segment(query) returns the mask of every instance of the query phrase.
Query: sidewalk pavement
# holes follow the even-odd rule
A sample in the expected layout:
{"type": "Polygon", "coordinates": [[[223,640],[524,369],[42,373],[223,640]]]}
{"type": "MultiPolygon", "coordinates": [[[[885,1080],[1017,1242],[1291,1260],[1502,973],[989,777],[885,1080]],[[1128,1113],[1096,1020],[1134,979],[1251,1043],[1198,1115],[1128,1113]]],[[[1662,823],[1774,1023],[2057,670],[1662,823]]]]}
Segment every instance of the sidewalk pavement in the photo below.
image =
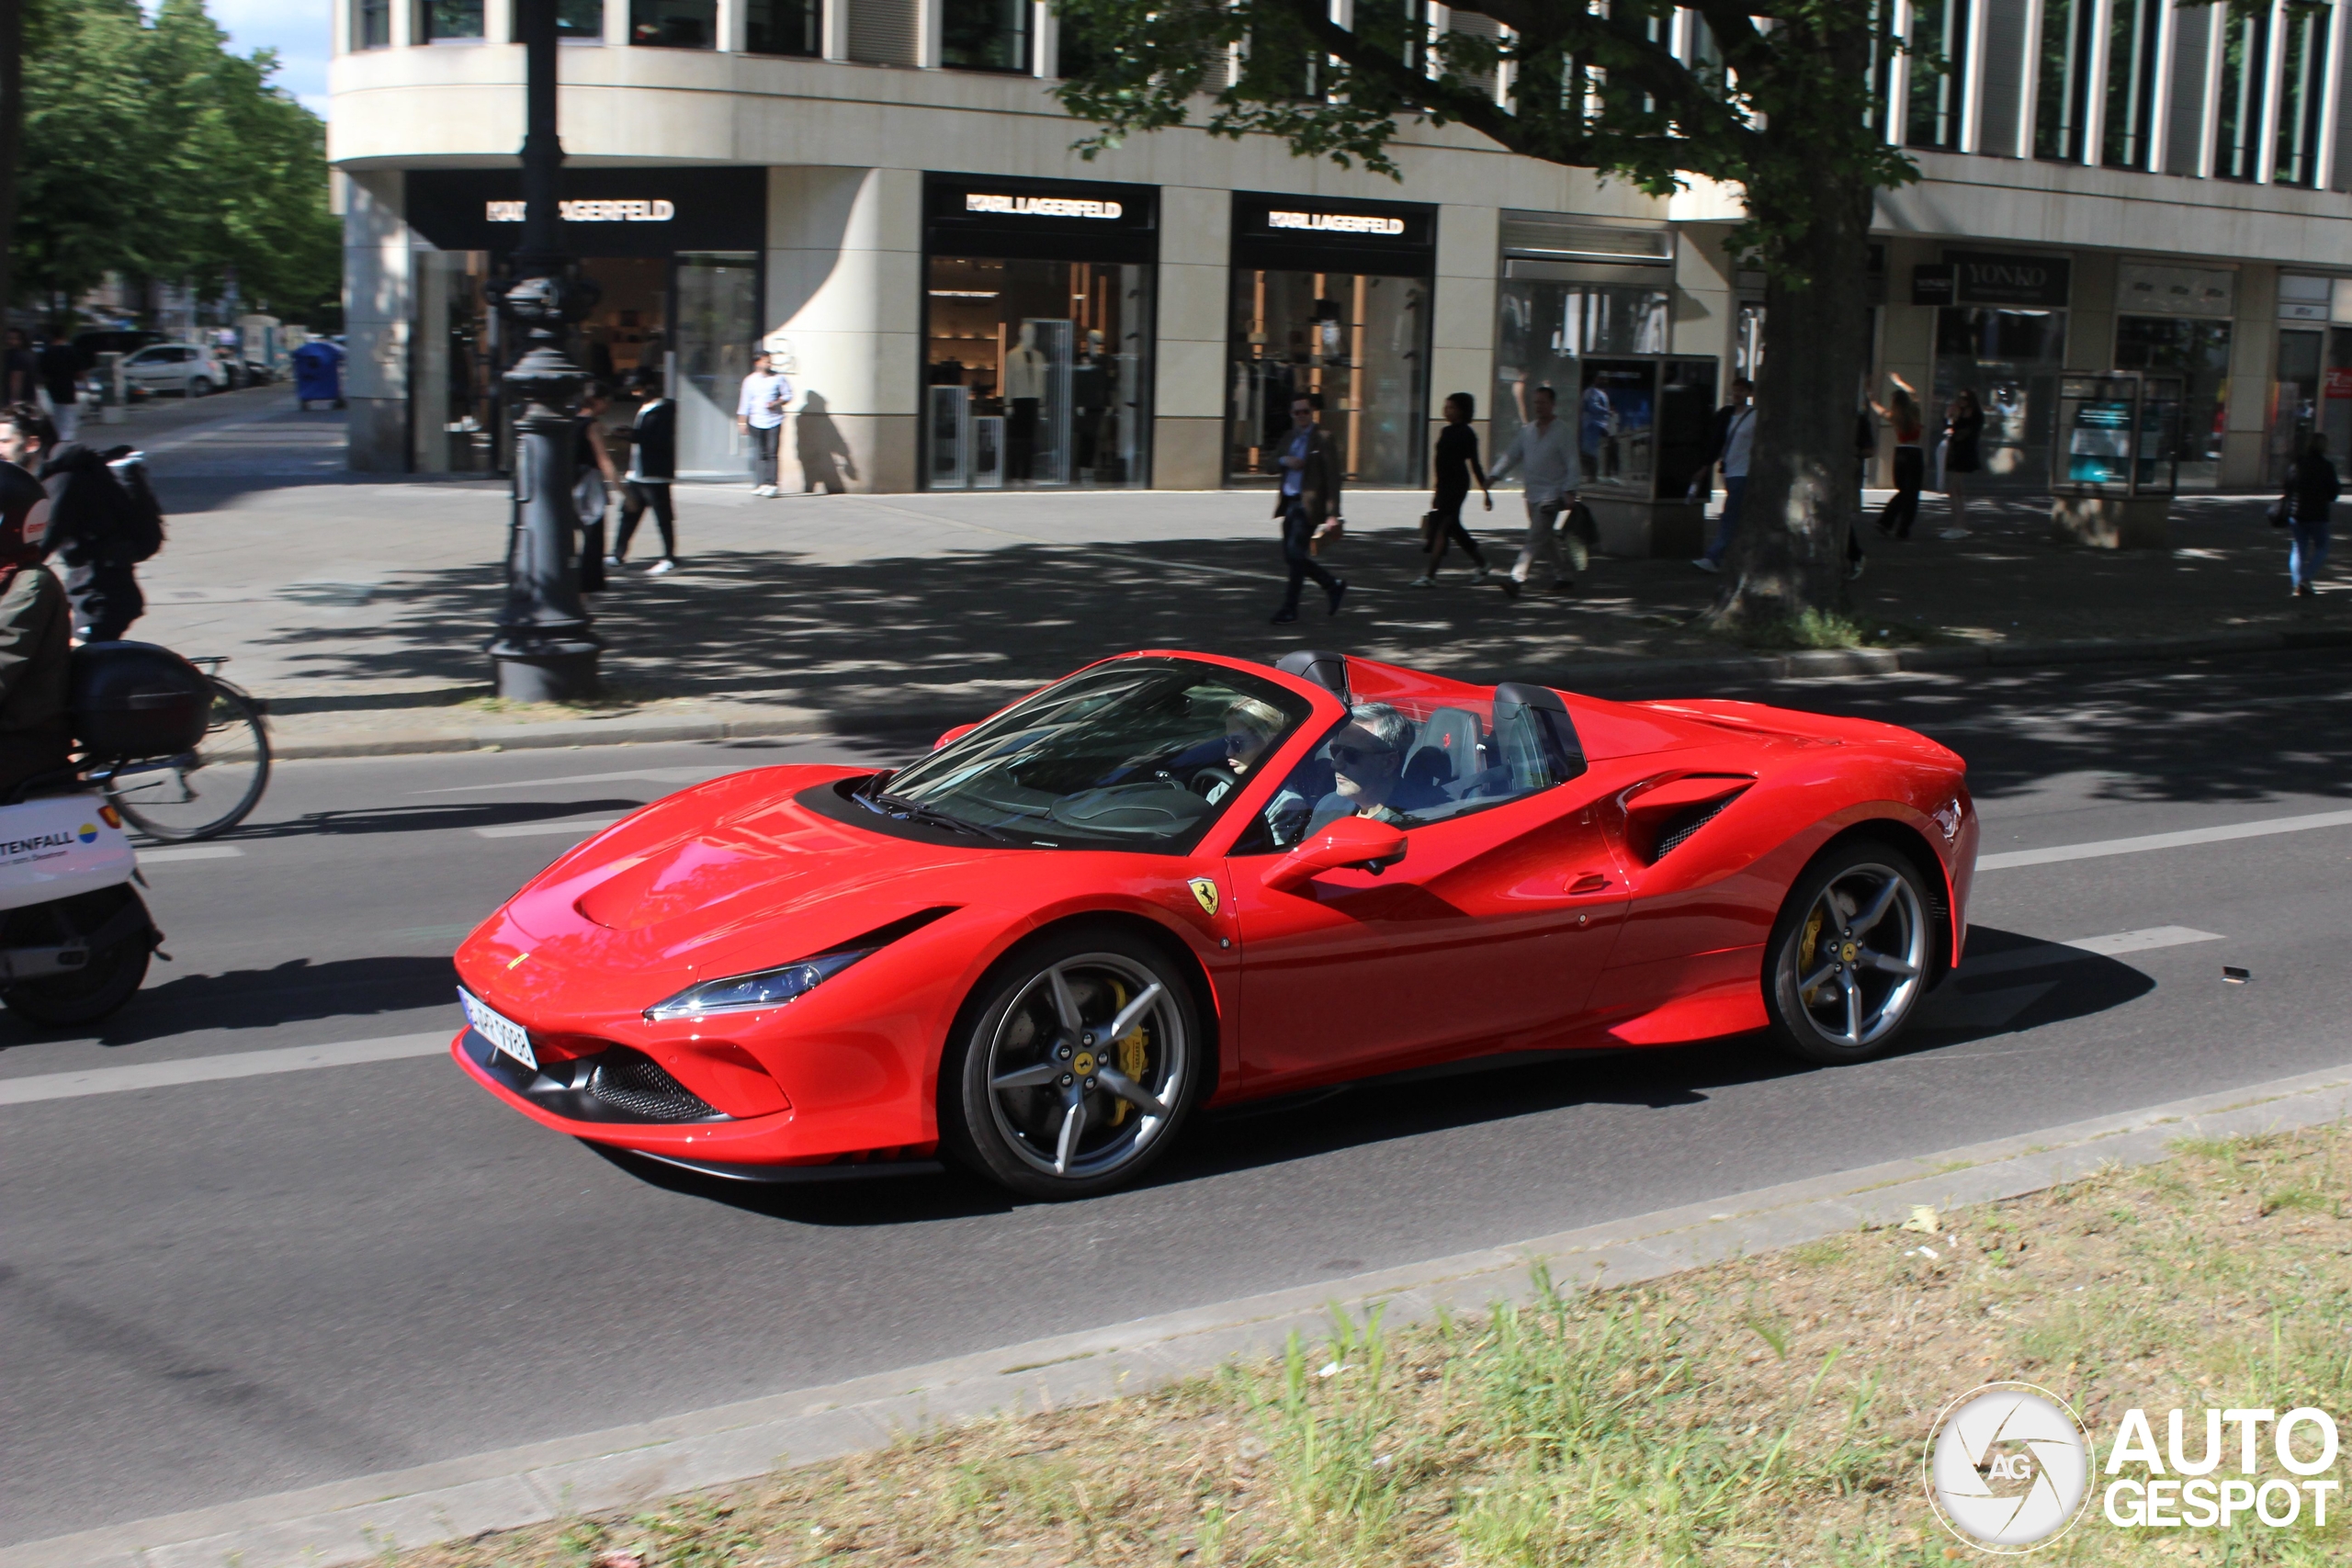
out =
{"type": "MultiPolygon", "coordinates": [[[[342,415],[296,412],[283,388],[220,396],[130,436],[148,446],[172,530],[166,551],[141,570],[150,611],[134,634],[193,654],[230,655],[229,675],[271,701],[276,741],[286,755],[337,755],[738,735],[909,729],[967,720],[1101,655],[1148,646],[1270,656],[1319,646],[1483,680],[1516,677],[1609,693],[1694,691],[1756,677],[1974,666],[2352,643],[2352,578],[2330,573],[2315,600],[2289,598],[2283,535],[2264,522],[2262,497],[2185,497],[2175,506],[2173,550],[2114,554],[2065,547],[2050,539],[2045,502],[1975,502],[1970,539],[1941,542],[1942,504],[1931,500],[1913,541],[1864,540],[1871,555],[1851,608],[1871,647],[1766,657],[1708,633],[1697,622],[1722,585],[1681,560],[1598,560],[1574,594],[1505,596],[1473,582],[1455,557],[1437,589],[1417,591],[1419,492],[1358,491],[1329,566],[1351,582],[1345,610],[1331,618],[1312,589],[1295,626],[1268,625],[1283,587],[1270,497],[1261,491],[1089,491],[755,499],[743,485],[679,485],[682,570],[649,578],[650,521],[606,592],[593,597],[610,699],[581,708],[514,709],[491,698],[485,645],[501,605],[508,505],[501,480],[356,476],[344,468],[342,415]]],[[[1498,568],[1510,565],[1521,530],[1516,491],[1466,518],[1498,568]]]]}

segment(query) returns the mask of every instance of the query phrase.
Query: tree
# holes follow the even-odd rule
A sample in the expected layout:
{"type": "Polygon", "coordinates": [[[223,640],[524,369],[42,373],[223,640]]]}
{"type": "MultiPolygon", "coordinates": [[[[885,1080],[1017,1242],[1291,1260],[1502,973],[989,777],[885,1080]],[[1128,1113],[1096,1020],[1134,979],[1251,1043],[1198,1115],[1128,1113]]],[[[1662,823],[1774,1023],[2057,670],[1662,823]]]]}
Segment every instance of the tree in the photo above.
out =
{"type": "Polygon", "coordinates": [[[21,197],[12,243],[15,298],[75,299],[112,272],[138,281],[163,278],[216,299],[232,276],[248,304],[299,317],[313,311],[340,290],[340,234],[328,205],[323,127],[319,118],[271,83],[277,62],[267,50],[239,57],[198,0],[165,0],[151,21],[133,0],[28,0],[21,197]]]}
{"type": "MultiPolygon", "coordinates": [[[[1747,212],[1730,244],[1767,273],[1767,318],[1774,344],[1760,373],[1757,452],[1719,621],[1743,632],[1772,629],[1844,604],[1844,543],[1859,510],[1851,446],[1866,345],[1867,235],[1876,191],[1915,180],[1916,169],[1883,136],[1878,73],[1902,48],[1885,28],[1883,0],[1697,0],[1702,43],[1679,57],[1666,43],[1679,6],[1670,0],[1463,0],[1451,7],[1455,28],[1431,36],[1416,0],[1356,0],[1351,28],[1332,21],[1327,0],[1055,0],[1076,60],[1057,93],[1066,109],[1100,128],[1079,146],[1089,158],[1130,134],[1185,125],[1200,95],[1210,96],[1205,130],[1232,138],[1265,133],[1287,140],[1294,152],[1396,175],[1391,146],[1403,122],[1459,123],[1512,152],[1621,178],[1660,197],[1700,176],[1743,188],[1747,212]],[[1465,16],[1496,25],[1470,32],[1465,16]]],[[[1923,51],[1910,64],[1932,73],[1945,64],[1923,51]]]]}

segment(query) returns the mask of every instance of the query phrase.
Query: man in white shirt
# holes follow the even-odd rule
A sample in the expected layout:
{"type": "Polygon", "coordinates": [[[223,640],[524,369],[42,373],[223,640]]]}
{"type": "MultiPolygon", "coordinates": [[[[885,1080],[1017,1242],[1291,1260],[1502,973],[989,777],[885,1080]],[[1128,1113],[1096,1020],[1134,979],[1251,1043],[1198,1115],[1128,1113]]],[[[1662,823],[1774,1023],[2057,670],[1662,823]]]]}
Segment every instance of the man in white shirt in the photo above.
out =
{"type": "Polygon", "coordinates": [[[1719,462],[1724,478],[1725,500],[1714,541],[1705,553],[1691,563],[1698,569],[1710,573],[1719,572],[1738,525],[1752,455],[1757,416],[1752,401],[1752,384],[1745,378],[1735,378],[1730,385],[1730,402],[1720,412],[1712,435],[1708,461],[1691,489],[1703,501],[1703,491],[1711,468],[1719,462]]]}
{"type": "Polygon", "coordinates": [[[787,378],[773,370],[771,356],[763,350],[753,355],[752,371],[742,381],[737,415],[739,427],[749,437],[756,494],[764,497],[777,497],[777,454],[786,410],[795,393],[787,378]]]}
{"type": "MultiPolygon", "coordinates": [[[[1529,397],[1533,422],[1521,427],[1510,445],[1493,464],[1489,478],[1498,482],[1515,470],[1521,475],[1529,534],[1510,574],[1514,581],[1526,583],[1538,561],[1544,563],[1550,590],[1562,592],[1574,586],[1574,577],[1562,577],[1556,524],[1562,513],[1575,507],[1578,497],[1570,481],[1578,456],[1570,428],[1556,417],[1555,394],[1549,385],[1535,388],[1529,397]]],[[[1586,542],[1577,537],[1571,544],[1579,571],[1585,566],[1586,542]]]]}

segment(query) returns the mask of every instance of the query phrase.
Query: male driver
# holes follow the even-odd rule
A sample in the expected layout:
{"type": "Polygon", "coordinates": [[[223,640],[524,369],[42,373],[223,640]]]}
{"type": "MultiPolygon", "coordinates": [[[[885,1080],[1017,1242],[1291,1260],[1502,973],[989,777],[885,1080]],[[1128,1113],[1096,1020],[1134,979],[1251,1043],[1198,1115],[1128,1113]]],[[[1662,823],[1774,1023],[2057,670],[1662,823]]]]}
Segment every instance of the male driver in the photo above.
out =
{"type": "Polygon", "coordinates": [[[1294,427],[1276,452],[1282,479],[1273,515],[1283,520],[1283,549],[1288,575],[1285,598],[1272,620],[1277,626],[1295,622],[1304,579],[1311,576],[1328,595],[1329,614],[1338,614],[1348,586],[1314,559],[1310,545],[1319,531],[1340,516],[1341,468],[1317,420],[1323,402],[1318,393],[1302,391],[1289,404],[1294,427]]]}
{"type": "Polygon", "coordinates": [[[49,419],[31,404],[17,403],[0,407],[0,460],[20,467],[40,479],[51,503],[44,547],[66,566],[66,592],[72,603],[74,635],[85,643],[119,640],[144,609],[133,566],[119,555],[128,498],[99,452],[81,443],[60,443],[49,419]]]}
{"type": "MultiPolygon", "coordinates": [[[[1556,418],[1555,395],[1551,386],[1539,386],[1530,396],[1533,422],[1521,427],[1507,450],[1494,462],[1489,478],[1497,483],[1514,469],[1521,474],[1528,524],[1527,541],[1510,574],[1515,581],[1525,583],[1541,561],[1553,592],[1564,592],[1574,586],[1574,576],[1563,576],[1555,525],[1562,513],[1576,508],[1578,498],[1569,480],[1577,457],[1567,424],[1556,418]]],[[[1587,562],[1587,542],[1572,532],[1570,547],[1579,571],[1587,562]]]]}
{"type": "Polygon", "coordinates": [[[787,378],[774,370],[771,355],[763,350],[754,353],[752,370],[741,384],[737,422],[750,440],[756,496],[777,497],[777,456],[786,410],[795,393],[787,378]]]}
{"type": "Polygon", "coordinates": [[[1442,794],[1402,778],[1402,772],[1410,740],[1410,724],[1394,706],[1370,701],[1351,706],[1351,722],[1329,747],[1335,787],[1316,807],[1306,832],[1310,834],[1341,817],[1357,816],[1401,826],[1412,826],[1410,813],[1443,803],[1442,794]]]}

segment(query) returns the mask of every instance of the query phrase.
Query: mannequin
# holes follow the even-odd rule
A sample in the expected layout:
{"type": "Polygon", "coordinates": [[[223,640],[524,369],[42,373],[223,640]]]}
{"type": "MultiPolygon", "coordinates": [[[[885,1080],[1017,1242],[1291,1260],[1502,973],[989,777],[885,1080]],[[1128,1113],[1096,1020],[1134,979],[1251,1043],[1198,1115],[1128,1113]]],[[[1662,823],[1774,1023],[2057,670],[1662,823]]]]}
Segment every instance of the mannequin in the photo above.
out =
{"type": "Polygon", "coordinates": [[[1046,357],[1035,347],[1034,324],[1025,321],[1019,329],[1018,344],[1005,355],[1004,390],[1006,412],[1006,477],[1023,480],[1031,479],[1039,407],[1045,390],[1046,377],[1046,357]]]}
{"type": "Polygon", "coordinates": [[[1106,370],[1102,355],[1105,335],[1097,328],[1083,333],[1071,378],[1071,398],[1075,444],[1075,465],[1082,473],[1095,470],[1100,463],[1099,425],[1106,412],[1107,392],[1106,370]]]}

